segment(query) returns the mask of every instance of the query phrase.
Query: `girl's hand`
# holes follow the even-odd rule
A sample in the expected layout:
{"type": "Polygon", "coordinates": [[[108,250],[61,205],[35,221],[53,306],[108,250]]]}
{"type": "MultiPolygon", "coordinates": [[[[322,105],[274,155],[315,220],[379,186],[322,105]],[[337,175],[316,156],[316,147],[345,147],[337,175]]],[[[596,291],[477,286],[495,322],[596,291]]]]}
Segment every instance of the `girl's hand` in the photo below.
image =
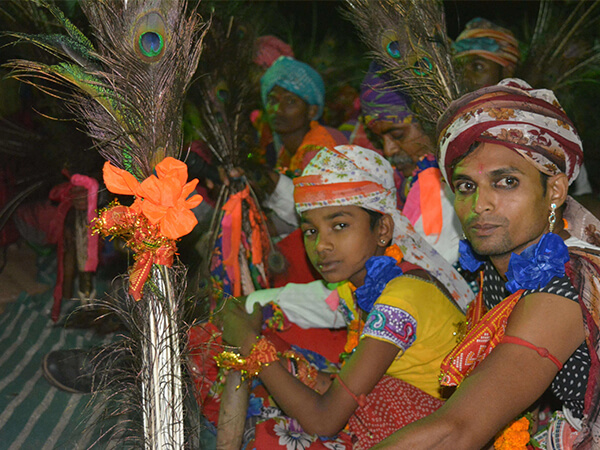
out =
{"type": "Polygon", "coordinates": [[[219,314],[222,325],[223,339],[231,345],[241,348],[241,353],[245,355],[249,352],[252,346],[256,341],[256,337],[260,334],[262,322],[262,310],[257,304],[252,314],[246,312],[244,304],[245,298],[227,302],[222,310],[219,314]]]}

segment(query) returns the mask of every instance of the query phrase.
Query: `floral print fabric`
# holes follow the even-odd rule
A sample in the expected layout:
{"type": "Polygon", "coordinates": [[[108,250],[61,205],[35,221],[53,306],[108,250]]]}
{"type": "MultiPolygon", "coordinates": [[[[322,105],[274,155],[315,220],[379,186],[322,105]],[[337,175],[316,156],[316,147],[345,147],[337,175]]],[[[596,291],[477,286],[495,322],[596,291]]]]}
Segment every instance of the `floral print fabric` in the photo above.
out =
{"type": "Polygon", "coordinates": [[[451,185],[453,163],[468,151],[473,143],[477,141],[501,144],[511,148],[533,164],[541,172],[550,175],[565,173],[571,183],[577,176],[583,161],[582,141],[572,123],[565,113],[552,91],[545,89],[536,90],[520,79],[505,79],[495,86],[484,88],[466,95],[452,103],[438,124],[439,146],[438,162],[443,175],[451,185]]]}

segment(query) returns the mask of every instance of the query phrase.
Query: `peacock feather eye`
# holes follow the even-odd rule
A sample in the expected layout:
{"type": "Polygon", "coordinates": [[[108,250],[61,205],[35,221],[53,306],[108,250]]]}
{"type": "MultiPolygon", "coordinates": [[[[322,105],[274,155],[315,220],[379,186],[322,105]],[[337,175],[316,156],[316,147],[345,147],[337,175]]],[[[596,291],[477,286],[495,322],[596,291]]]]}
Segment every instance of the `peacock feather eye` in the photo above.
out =
{"type": "Polygon", "coordinates": [[[156,11],[151,11],[137,19],[134,26],[133,43],[136,54],[145,62],[152,63],[159,61],[163,56],[168,42],[167,35],[167,29],[164,18],[156,11]]]}
{"type": "Polygon", "coordinates": [[[402,55],[400,48],[400,43],[397,41],[392,41],[388,43],[386,48],[388,53],[392,58],[397,59],[401,57],[402,55]]]}
{"type": "Polygon", "coordinates": [[[229,99],[229,91],[224,89],[222,89],[217,92],[217,96],[220,101],[224,103],[226,103],[229,99]]]}
{"type": "Polygon", "coordinates": [[[155,32],[150,31],[143,33],[140,37],[139,44],[140,50],[143,54],[149,58],[153,58],[160,54],[164,46],[164,42],[162,36],[155,32]]]}
{"type": "Polygon", "coordinates": [[[222,103],[226,103],[229,101],[230,97],[230,92],[226,82],[222,80],[218,82],[215,88],[216,99],[222,103]]]}
{"type": "Polygon", "coordinates": [[[415,62],[413,70],[414,73],[419,76],[426,76],[430,74],[433,70],[433,65],[428,57],[423,57],[415,62]]]}

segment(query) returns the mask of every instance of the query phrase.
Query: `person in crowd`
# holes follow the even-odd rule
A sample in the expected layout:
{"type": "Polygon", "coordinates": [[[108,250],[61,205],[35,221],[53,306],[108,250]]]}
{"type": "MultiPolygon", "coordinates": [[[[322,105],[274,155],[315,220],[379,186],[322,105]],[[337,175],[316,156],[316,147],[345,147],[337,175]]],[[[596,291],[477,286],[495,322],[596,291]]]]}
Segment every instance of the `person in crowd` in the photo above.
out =
{"type": "Polygon", "coordinates": [[[323,115],[325,87],[321,77],[313,68],[306,64],[289,57],[279,57],[265,73],[261,79],[261,99],[268,116],[268,120],[275,135],[277,158],[276,167],[282,170],[300,173],[314,155],[323,147],[330,147],[347,142],[346,138],[338,130],[321,125],[316,121],[323,115]]]}
{"type": "MultiPolygon", "coordinates": [[[[222,354],[217,357],[222,367],[240,370],[246,377],[258,376],[272,397],[292,420],[282,415],[260,424],[256,432],[255,448],[276,448],[288,439],[301,439],[305,448],[325,448],[318,436],[335,436],[348,424],[351,433],[363,448],[368,448],[398,428],[437,409],[442,403],[438,380],[440,359],[456,344],[456,325],[464,317],[457,304],[464,305],[470,294],[468,285],[459,283],[453,268],[418,235],[397,209],[392,167],[383,157],[368,149],[348,145],[322,150],[309,162],[302,175],[294,180],[296,206],[300,216],[306,250],[312,263],[327,282],[344,283],[339,289],[341,301],[337,307],[348,325],[347,361],[336,377],[323,376],[296,354],[285,352],[280,358],[273,342],[261,334],[254,320],[260,309],[250,315],[234,304],[222,317],[223,339],[232,345],[240,347],[241,355],[222,354]],[[386,415],[380,415],[378,407],[386,408],[386,415]]],[[[352,445],[344,435],[334,440],[349,449],[352,445]]]]}
{"type": "MultiPolygon", "coordinates": [[[[461,246],[461,264],[472,271],[480,270],[482,282],[481,293],[467,314],[467,335],[442,363],[442,384],[460,386],[445,404],[431,415],[400,430],[375,448],[483,448],[497,435],[497,448],[521,434],[521,446],[529,442],[529,422],[524,413],[533,408],[541,395],[549,388],[563,407],[555,416],[546,437],[554,446],[547,448],[596,448],[599,444],[600,410],[598,309],[600,249],[590,244],[589,227],[580,227],[562,219],[570,216],[572,201],[567,195],[569,183],[575,179],[583,160],[582,144],[576,130],[551,91],[533,89],[522,80],[508,79],[498,84],[466,95],[453,103],[439,122],[439,165],[456,194],[455,206],[467,239],[461,246]],[[517,418],[505,433],[501,431],[517,418]]],[[[577,216],[586,216],[585,224],[596,223],[587,211],[579,208],[577,216]]]]}
{"type": "Polygon", "coordinates": [[[473,91],[483,87],[497,84],[501,79],[513,77],[521,55],[518,41],[510,30],[501,27],[488,20],[477,17],[467,23],[465,28],[459,35],[452,45],[454,53],[453,57],[459,68],[459,76],[467,91],[473,91]]]}
{"type": "Polygon", "coordinates": [[[394,177],[398,196],[397,205],[415,228],[437,251],[451,263],[458,262],[458,245],[462,231],[453,208],[453,194],[442,178],[433,153],[435,144],[425,131],[410,108],[410,100],[400,91],[391,87],[390,81],[382,71],[383,69],[378,63],[372,62],[361,86],[361,101],[362,121],[378,142],[378,147],[382,148],[384,155],[394,168],[394,177]]]}

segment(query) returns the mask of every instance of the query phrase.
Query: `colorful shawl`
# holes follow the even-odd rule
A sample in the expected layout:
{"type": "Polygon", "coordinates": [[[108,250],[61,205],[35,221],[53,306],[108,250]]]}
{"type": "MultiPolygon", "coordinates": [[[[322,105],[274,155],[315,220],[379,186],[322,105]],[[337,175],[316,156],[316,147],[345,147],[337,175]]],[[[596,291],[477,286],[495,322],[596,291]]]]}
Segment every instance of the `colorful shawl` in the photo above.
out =
{"type": "Polygon", "coordinates": [[[413,228],[409,222],[396,207],[396,190],[394,184],[392,167],[386,160],[374,151],[351,145],[344,145],[329,149],[323,149],[311,161],[305,169],[302,176],[294,180],[295,189],[294,194],[296,208],[299,213],[312,209],[329,206],[352,205],[390,215],[394,221],[394,242],[400,247],[406,260],[425,269],[445,286],[463,312],[473,297],[472,291],[467,284],[451,265],[432,248],[413,228]]]}
{"type": "MultiPolygon", "coordinates": [[[[336,139],[332,134],[327,127],[321,125],[315,121],[311,121],[309,131],[305,136],[301,144],[294,155],[291,158],[285,147],[281,147],[276,167],[294,173],[300,173],[314,156],[323,148],[332,148],[344,142],[338,142],[342,139],[336,139]]],[[[343,134],[339,133],[342,138],[343,134]]]]}

